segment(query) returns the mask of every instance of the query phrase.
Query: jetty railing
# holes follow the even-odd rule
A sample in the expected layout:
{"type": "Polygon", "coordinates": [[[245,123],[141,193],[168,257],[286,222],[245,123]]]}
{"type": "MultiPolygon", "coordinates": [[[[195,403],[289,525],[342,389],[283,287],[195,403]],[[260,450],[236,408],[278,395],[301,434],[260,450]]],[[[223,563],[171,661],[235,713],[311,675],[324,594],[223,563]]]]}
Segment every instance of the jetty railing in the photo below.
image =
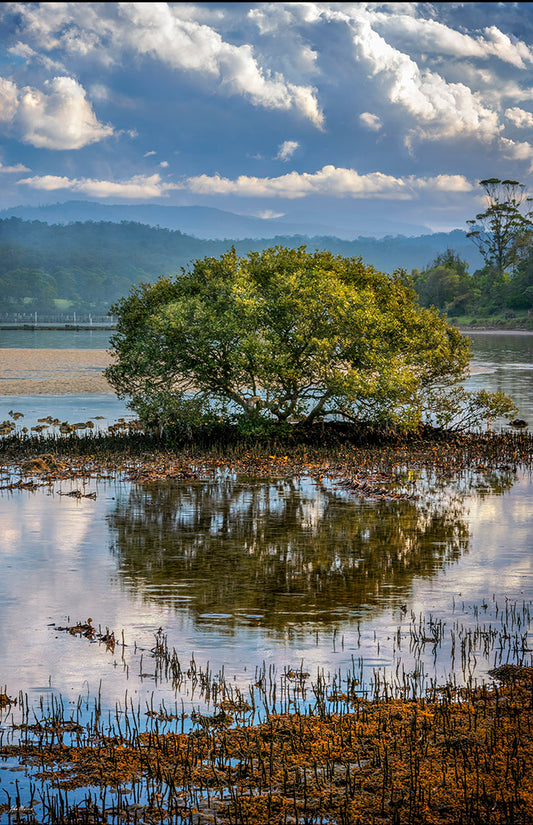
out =
{"type": "Polygon", "coordinates": [[[26,313],[14,313],[0,312],[0,329],[28,329],[32,330],[45,329],[61,329],[74,330],[87,329],[112,330],[116,328],[116,319],[111,315],[104,315],[88,313],[65,313],[47,314],[34,311],[26,313]]]}

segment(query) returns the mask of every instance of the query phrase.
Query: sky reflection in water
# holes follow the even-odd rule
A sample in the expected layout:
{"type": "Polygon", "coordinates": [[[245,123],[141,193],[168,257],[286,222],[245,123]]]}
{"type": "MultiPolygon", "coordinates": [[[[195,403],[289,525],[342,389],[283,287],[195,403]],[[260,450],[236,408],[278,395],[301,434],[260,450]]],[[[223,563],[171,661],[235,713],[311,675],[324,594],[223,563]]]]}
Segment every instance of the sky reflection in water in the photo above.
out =
{"type": "MultiPolygon", "coordinates": [[[[133,668],[133,641],[149,650],[160,625],[186,664],[193,652],[197,661],[233,674],[243,686],[253,679],[255,665],[297,666],[303,661],[310,672],[348,667],[353,657],[364,656],[368,676],[374,667],[391,667],[401,659],[406,669],[413,665],[409,650],[393,655],[392,636],[400,624],[406,629],[412,613],[437,616],[451,628],[456,619],[469,623],[474,605],[499,603],[533,598],[533,566],[529,546],[533,518],[529,504],[533,490],[531,476],[523,474],[515,481],[510,473],[493,476],[489,486],[466,498],[450,490],[433,495],[429,504],[406,501],[362,501],[329,484],[318,486],[310,479],[269,483],[223,477],[217,481],[143,486],[120,483],[88,483],[83,492],[97,491],[97,501],[60,496],[73,487],[67,483],[32,493],[20,492],[0,494],[0,648],[3,652],[2,681],[11,689],[37,693],[49,685],[70,697],[98,691],[100,682],[104,703],[111,707],[126,689],[137,698],[149,699],[154,681],[138,679],[139,663],[127,678],[126,664],[133,668]],[[121,653],[58,632],[51,628],[91,616],[95,623],[124,634],[129,646],[122,661],[121,653]]],[[[424,651],[427,671],[444,681],[451,667],[445,643],[436,663],[430,649],[424,651]]],[[[172,687],[162,685],[157,694],[173,700],[172,687]]],[[[479,660],[480,676],[493,664],[479,660]]]]}
{"type": "MultiPolygon", "coordinates": [[[[74,500],[59,494],[73,489],[71,482],[34,492],[0,492],[0,648],[2,659],[1,683],[14,693],[20,689],[36,696],[49,686],[69,696],[98,691],[101,682],[103,699],[111,708],[126,689],[138,697],[149,697],[155,686],[149,678],[139,680],[140,666],[131,646],[135,642],[149,651],[160,626],[186,663],[193,652],[197,660],[230,673],[244,686],[253,680],[253,668],[263,662],[294,667],[303,661],[310,672],[348,667],[353,657],[364,656],[367,677],[375,667],[413,666],[412,650],[393,651],[392,637],[400,624],[406,634],[411,618],[437,616],[446,622],[446,641],[434,662],[430,646],[422,652],[427,671],[443,682],[450,670],[449,634],[455,622],[474,623],[474,609],[493,622],[497,604],[533,599],[531,475],[519,474],[494,475],[471,491],[471,478],[442,495],[430,481],[431,495],[417,503],[361,500],[329,485],[318,488],[311,479],[267,483],[229,477],[207,482],[138,486],[122,483],[87,482],[83,492],[97,491],[97,500],[74,500]],[[124,635],[129,647],[121,654],[54,631],[52,626],[89,618],[124,635]]],[[[472,388],[503,389],[515,394],[522,416],[533,422],[533,335],[473,335],[474,363],[482,371],[468,380],[472,388]]],[[[16,406],[36,417],[52,410],[59,418],[75,420],[103,415],[107,421],[116,420],[126,409],[113,395],[16,398],[16,406]]],[[[14,399],[0,397],[0,417],[5,417],[14,399]]],[[[482,676],[493,663],[478,659],[475,672],[482,676]]],[[[158,694],[174,699],[171,687],[159,685],[158,694]]]]}

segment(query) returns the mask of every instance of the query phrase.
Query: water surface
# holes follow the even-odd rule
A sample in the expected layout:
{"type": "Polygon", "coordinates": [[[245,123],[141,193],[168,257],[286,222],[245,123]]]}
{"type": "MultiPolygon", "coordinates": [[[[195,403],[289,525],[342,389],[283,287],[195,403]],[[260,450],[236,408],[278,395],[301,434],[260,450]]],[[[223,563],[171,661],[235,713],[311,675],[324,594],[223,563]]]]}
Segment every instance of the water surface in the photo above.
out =
{"type": "MultiPolygon", "coordinates": [[[[245,687],[262,661],[290,667],[305,661],[307,670],[347,668],[355,657],[363,656],[368,679],[376,666],[392,673],[395,665],[412,666],[412,651],[394,652],[393,639],[399,625],[406,631],[413,615],[436,616],[449,628],[437,661],[428,648],[426,666],[435,679],[445,680],[452,669],[448,633],[457,618],[468,625],[484,602],[487,618],[495,621],[495,605],[533,599],[531,477],[503,472],[485,480],[467,496],[453,486],[424,502],[364,500],[347,493],[330,480],[288,479],[270,482],[238,479],[232,476],[178,483],[139,485],[122,482],[79,482],[0,494],[0,648],[3,652],[2,679],[13,690],[38,692],[43,685],[70,695],[101,690],[110,707],[127,688],[133,695],[147,696],[155,687],[125,673],[120,654],[55,631],[53,626],[88,619],[124,634],[129,645],[153,646],[154,635],[160,626],[186,663],[191,657],[232,674],[245,687]],[[64,495],[75,487],[97,497],[74,499],[64,495]]],[[[478,656],[477,672],[481,677],[494,663],[494,650],[488,657],[478,656]]],[[[163,696],[173,691],[162,685],[163,696]]]]}
{"type": "MultiPolygon", "coordinates": [[[[428,685],[487,680],[489,669],[508,661],[531,663],[533,594],[533,480],[530,472],[489,468],[442,483],[427,475],[419,500],[354,496],[333,477],[277,476],[270,479],[240,478],[227,471],[186,480],[140,484],[111,479],[71,480],[26,490],[6,488],[14,477],[0,474],[0,690],[22,698],[38,719],[46,719],[59,703],[65,718],[93,719],[97,701],[110,725],[124,718],[124,708],[134,708],[141,725],[150,727],[150,709],[164,704],[177,714],[176,729],[194,728],[194,710],[212,712],[213,706],[198,684],[226,684],[257,701],[256,717],[262,714],[260,683],[279,684],[277,708],[315,707],[312,684],[341,685],[355,674],[360,693],[387,680],[392,686],[418,696],[428,685]],[[157,637],[175,649],[186,678],[178,685],[164,677],[152,655],[157,637]],[[118,644],[110,646],[58,630],[89,618],[97,629],[114,631],[118,644]],[[286,673],[308,671],[307,686],[298,692],[286,673]]],[[[502,389],[515,395],[523,417],[533,420],[531,337],[475,335],[471,388],[502,389]]],[[[122,401],[105,394],[80,396],[0,396],[0,419],[11,410],[24,410],[26,424],[50,414],[62,420],[98,419],[104,425],[128,413],[122,401]]],[[[12,761],[0,762],[0,791],[20,792],[23,805],[31,799],[29,776],[12,761]]],[[[0,715],[0,738],[16,735],[11,726],[21,713],[21,705],[0,715]]]]}
{"type": "MultiPolygon", "coordinates": [[[[427,618],[436,611],[448,628],[437,659],[426,649],[428,670],[441,680],[456,666],[451,657],[449,632],[458,615],[468,624],[481,609],[488,620],[499,623],[498,604],[533,599],[530,538],[533,533],[530,475],[487,471],[486,478],[467,476],[443,491],[430,480],[420,501],[357,498],[336,485],[335,479],[281,478],[268,482],[225,475],[180,483],[73,482],[29,491],[0,491],[0,650],[3,654],[1,679],[11,690],[38,691],[44,686],[73,693],[102,688],[111,706],[125,688],[143,693],[154,686],[132,678],[133,662],[117,661],[98,646],[55,632],[51,626],[89,617],[149,649],[159,626],[169,633],[169,643],[184,654],[232,671],[244,683],[263,660],[291,666],[305,659],[307,669],[336,670],[362,655],[368,677],[376,667],[391,670],[400,662],[392,641],[399,623],[407,634],[412,615],[427,618]],[[81,493],[96,493],[96,500],[64,496],[77,485],[81,493]]],[[[533,339],[530,335],[473,334],[475,374],[468,381],[472,387],[513,391],[523,415],[533,421],[533,339]]],[[[124,404],[112,395],[0,397],[0,419],[13,409],[25,411],[25,422],[51,414],[62,420],[99,419],[103,425],[128,413],[124,404]]],[[[481,677],[491,665],[490,656],[480,656],[475,668],[481,677]]],[[[402,650],[402,668],[411,666],[414,651],[402,650]]]]}

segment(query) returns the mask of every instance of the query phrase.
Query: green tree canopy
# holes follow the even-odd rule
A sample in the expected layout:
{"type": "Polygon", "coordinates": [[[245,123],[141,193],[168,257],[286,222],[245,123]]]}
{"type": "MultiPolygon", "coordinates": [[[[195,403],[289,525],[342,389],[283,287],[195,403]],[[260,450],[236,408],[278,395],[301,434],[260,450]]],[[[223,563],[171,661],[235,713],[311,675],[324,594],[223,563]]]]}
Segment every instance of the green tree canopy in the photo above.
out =
{"type": "Polygon", "coordinates": [[[487,264],[494,268],[501,277],[506,270],[513,268],[530,245],[533,213],[529,208],[531,199],[527,197],[524,185],[514,180],[501,180],[495,177],[479,181],[485,193],[487,208],[466,223],[470,226],[467,236],[477,245],[487,264]]]}
{"type": "MultiPolygon", "coordinates": [[[[469,357],[468,341],[435,310],[419,307],[416,294],[402,271],[389,276],[363,264],[360,258],[345,258],[328,252],[276,247],[239,258],[233,249],[220,257],[197,260],[190,270],[172,279],[163,277],[153,284],[141,284],[111,308],[119,324],[111,343],[116,362],[105,373],[119,395],[126,398],[144,421],[165,424],[180,418],[215,414],[227,417],[236,414],[249,420],[311,421],[333,415],[350,420],[414,426],[434,411],[465,374],[469,357]]],[[[443,405],[449,415],[450,403],[443,405]]]]}
{"type": "Polygon", "coordinates": [[[434,306],[438,309],[457,314],[472,298],[472,279],[468,272],[468,264],[452,249],[448,249],[437,256],[423,271],[414,270],[411,274],[421,305],[426,307],[434,306]]]}

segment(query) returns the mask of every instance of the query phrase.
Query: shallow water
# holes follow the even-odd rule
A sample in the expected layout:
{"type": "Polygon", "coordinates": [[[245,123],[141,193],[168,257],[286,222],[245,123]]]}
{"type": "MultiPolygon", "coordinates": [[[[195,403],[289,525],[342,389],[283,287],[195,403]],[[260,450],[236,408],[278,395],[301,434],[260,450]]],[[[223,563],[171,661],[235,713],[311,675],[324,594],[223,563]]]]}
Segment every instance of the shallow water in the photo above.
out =
{"type": "MultiPolygon", "coordinates": [[[[367,681],[377,666],[390,676],[396,666],[414,668],[412,650],[394,651],[394,636],[399,626],[407,640],[412,621],[435,619],[446,624],[447,631],[436,656],[432,646],[421,652],[428,678],[444,682],[454,669],[459,682],[466,676],[450,656],[450,632],[455,621],[470,627],[479,612],[494,623],[502,605],[533,600],[531,476],[503,473],[478,481],[479,491],[466,496],[455,487],[433,494],[429,502],[366,500],[351,496],[331,480],[317,482],[309,478],[264,482],[230,476],[192,482],[139,485],[122,482],[63,483],[31,493],[20,491],[0,493],[0,648],[3,652],[2,679],[9,689],[34,695],[51,690],[73,697],[101,692],[105,706],[112,707],[126,689],[135,697],[148,697],[154,689],[153,680],[139,680],[139,658],[133,656],[133,642],[149,651],[160,626],[186,665],[192,656],[216,672],[221,667],[245,689],[263,660],[280,668],[304,666],[312,674],[351,667],[352,657],[362,657],[367,681]],[[123,635],[130,648],[121,653],[53,629],[88,618],[123,635]],[[83,493],[96,493],[96,500],[65,496],[75,486],[83,493]]],[[[498,663],[493,652],[476,660],[476,678],[498,663]]],[[[159,685],[158,696],[176,698],[170,685],[159,685]]]]}
{"type": "Polygon", "coordinates": [[[0,348],[61,349],[108,349],[109,341],[112,333],[105,330],[30,330],[18,330],[0,329],[0,348]]]}
{"type": "Polygon", "coordinates": [[[71,422],[92,420],[95,425],[94,431],[105,430],[109,424],[116,422],[121,417],[128,419],[135,418],[124,402],[111,393],[71,395],[0,395],[0,420],[8,420],[11,411],[16,412],[23,412],[23,418],[18,419],[17,424],[18,431],[23,425],[29,428],[37,424],[38,420],[50,415],[62,421],[67,421],[71,422]]]}
{"type": "MultiPolygon", "coordinates": [[[[92,483],[81,491],[97,492],[97,500],[67,498],[68,483],[34,492],[0,492],[0,650],[4,655],[0,680],[14,690],[34,691],[50,682],[56,691],[94,690],[101,677],[110,703],[124,687],[123,670],[109,668],[109,657],[96,646],[54,633],[47,624],[73,622],[89,617],[148,648],[158,627],[168,630],[170,646],[241,674],[264,660],[293,665],[305,657],[307,668],[345,666],[354,654],[365,656],[365,669],[393,666],[390,638],[398,622],[438,609],[449,625],[455,606],[464,600],[467,612],[483,602],[533,598],[529,537],[532,533],[531,477],[494,474],[485,487],[477,480],[463,479],[458,488],[424,495],[422,502],[364,500],[349,496],[330,481],[323,488],[310,479],[282,479],[273,484],[230,477],[185,484],[144,485],[92,483]]],[[[513,391],[523,417],[533,420],[533,335],[483,333],[472,335],[475,373],[468,381],[472,387],[513,391]]],[[[0,419],[12,409],[24,411],[27,426],[48,414],[69,421],[92,419],[101,429],[130,411],[112,394],[78,396],[0,396],[0,419]]],[[[437,678],[445,678],[452,662],[444,644],[437,678]]],[[[477,669],[481,675],[491,664],[480,661],[477,669]]],[[[91,333],[59,333],[87,338],[91,333]]]]}
{"type": "Polygon", "coordinates": [[[485,333],[470,333],[472,344],[472,363],[473,373],[466,383],[467,388],[473,390],[486,389],[490,391],[502,391],[511,396],[519,408],[519,417],[533,423],[533,334],[487,332],[485,333]]]}
{"type": "MultiPolygon", "coordinates": [[[[97,700],[110,720],[123,720],[126,707],[137,708],[140,724],[150,726],[149,707],[174,708],[182,730],[194,727],[192,711],[214,708],[199,686],[197,674],[209,675],[210,683],[229,684],[258,701],[258,678],[278,684],[277,707],[288,710],[315,705],[311,683],[338,684],[356,675],[361,692],[386,680],[392,686],[418,696],[428,685],[489,679],[488,670],[507,661],[531,663],[533,595],[533,480],[530,473],[505,470],[466,475],[444,486],[429,478],[419,501],[356,498],[332,478],[239,478],[227,473],[180,482],[140,484],[112,480],[67,481],[29,491],[0,489],[0,693],[23,697],[38,719],[45,719],[61,701],[65,718],[93,718],[97,700]],[[152,654],[160,627],[187,676],[178,686],[164,676],[152,654]],[[113,630],[118,643],[113,648],[57,629],[90,618],[96,628],[113,630]],[[310,672],[306,690],[287,689],[289,669],[310,672]],[[67,496],[77,489],[82,498],[67,496]]],[[[533,422],[533,340],[532,336],[473,335],[475,373],[468,381],[471,388],[502,389],[517,398],[521,416],[533,422]]],[[[102,427],[129,412],[112,394],[79,396],[0,396],[0,419],[12,409],[24,410],[27,425],[49,414],[64,420],[95,419],[102,427]]],[[[30,777],[14,760],[0,761],[0,790],[13,797],[19,786],[23,805],[31,799],[30,777]]],[[[21,704],[0,714],[0,740],[13,736],[11,725],[22,716],[21,704]]]]}

